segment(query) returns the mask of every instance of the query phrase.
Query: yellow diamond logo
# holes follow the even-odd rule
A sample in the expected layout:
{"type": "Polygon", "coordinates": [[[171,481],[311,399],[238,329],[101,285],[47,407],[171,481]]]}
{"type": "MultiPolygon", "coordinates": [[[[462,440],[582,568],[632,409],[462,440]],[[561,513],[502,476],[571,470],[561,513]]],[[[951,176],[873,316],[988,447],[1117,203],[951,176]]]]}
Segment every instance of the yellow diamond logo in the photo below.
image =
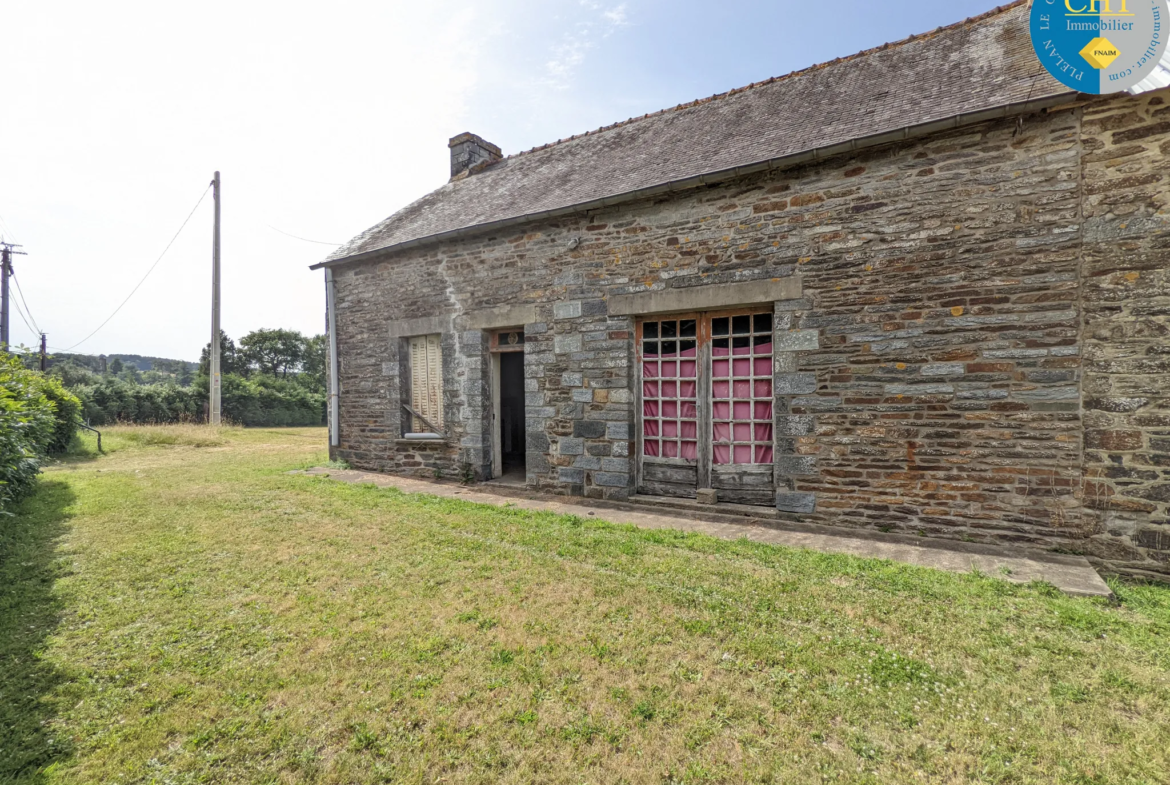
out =
{"type": "Polygon", "coordinates": [[[1099,70],[1107,68],[1121,53],[1107,38],[1099,37],[1092,40],[1080,53],[1094,68],[1099,70]]]}

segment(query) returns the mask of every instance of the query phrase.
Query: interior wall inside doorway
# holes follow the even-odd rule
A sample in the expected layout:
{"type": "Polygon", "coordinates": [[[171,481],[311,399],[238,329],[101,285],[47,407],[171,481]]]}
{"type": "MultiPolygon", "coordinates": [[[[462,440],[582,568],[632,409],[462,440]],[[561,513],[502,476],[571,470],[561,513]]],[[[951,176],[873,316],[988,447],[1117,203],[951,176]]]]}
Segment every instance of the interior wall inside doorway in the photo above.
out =
{"type": "Polygon", "coordinates": [[[510,468],[518,467],[523,468],[525,461],[525,423],[524,356],[523,351],[500,354],[500,429],[501,449],[505,473],[510,468]]]}

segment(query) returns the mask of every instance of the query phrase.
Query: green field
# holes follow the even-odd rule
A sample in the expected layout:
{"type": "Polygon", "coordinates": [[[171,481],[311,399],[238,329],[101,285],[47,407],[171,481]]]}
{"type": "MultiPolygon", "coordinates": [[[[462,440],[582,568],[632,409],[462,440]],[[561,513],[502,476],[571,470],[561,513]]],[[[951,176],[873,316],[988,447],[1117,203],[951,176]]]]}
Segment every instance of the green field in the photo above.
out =
{"type": "Polygon", "coordinates": [[[174,427],[107,430],[107,456],[82,451],[45,473],[40,489],[12,518],[0,519],[0,781],[27,783],[560,783],[845,782],[1166,783],[1170,764],[1170,589],[1114,584],[1120,602],[1068,598],[1051,589],[880,562],[451,501],[287,473],[325,461],[323,431],[313,429],[249,430],[174,427]]]}

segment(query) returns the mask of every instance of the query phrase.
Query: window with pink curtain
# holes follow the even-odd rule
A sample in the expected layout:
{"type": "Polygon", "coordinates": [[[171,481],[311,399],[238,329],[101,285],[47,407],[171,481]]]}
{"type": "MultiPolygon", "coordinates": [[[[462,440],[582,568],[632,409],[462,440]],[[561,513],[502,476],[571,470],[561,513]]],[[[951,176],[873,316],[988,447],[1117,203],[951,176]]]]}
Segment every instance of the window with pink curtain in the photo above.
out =
{"type": "Polygon", "coordinates": [[[642,375],[642,400],[643,456],[650,458],[679,458],[697,462],[698,414],[698,352],[697,319],[691,318],[643,322],[641,355],[642,375]]]}
{"type": "Polygon", "coordinates": [[[712,435],[713,463],[717,465],[767,464],[773,463],[773,343],[771,314],[756,314],[712,318],[711,322],[712,356],[712,435]]]}

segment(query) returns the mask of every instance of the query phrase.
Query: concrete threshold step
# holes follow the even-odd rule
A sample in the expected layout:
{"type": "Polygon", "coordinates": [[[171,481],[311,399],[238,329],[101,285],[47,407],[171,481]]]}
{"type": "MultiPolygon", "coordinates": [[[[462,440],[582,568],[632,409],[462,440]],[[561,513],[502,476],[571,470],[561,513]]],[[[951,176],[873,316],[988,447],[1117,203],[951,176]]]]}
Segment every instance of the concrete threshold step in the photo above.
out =
{"type": "Polygon", "coordinates": [[[762,506],[729,503],[703,504],[691,499],[640,494],[635,494],[630,498],[631,503],[664,511],[678,510],[705,516],[734,516],[752,519],[776,520],[780,518],[779,512],[773,508],[762,506]]]}

